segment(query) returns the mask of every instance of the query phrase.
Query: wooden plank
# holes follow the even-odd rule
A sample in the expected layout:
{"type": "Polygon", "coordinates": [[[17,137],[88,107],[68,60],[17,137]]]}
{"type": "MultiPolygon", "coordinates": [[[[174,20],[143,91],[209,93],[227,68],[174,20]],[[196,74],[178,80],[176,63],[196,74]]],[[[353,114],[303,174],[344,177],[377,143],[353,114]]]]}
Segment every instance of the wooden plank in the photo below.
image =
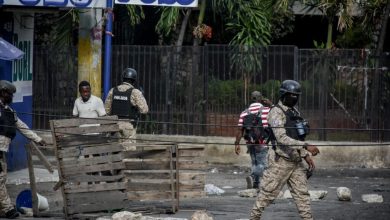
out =
{"type": "MultiPolygon", "coordinates": [[[[171,188],[172,184],[171,181],[166,181],[164,182],[155,183],[145,182],[129,182],[128,185],[128,191],[159,191],[163,192],[165,191],[176,192],[176,190],[182,191],[186,191],[203,190],[205,185],[204,182],[181,182],[179,183],[179,187],[178,189],[174,188],[174,189],[171,188]]],[[[174,180],[173,184],[176,185],[175,182],[174,180]]]]}
{"type": "Polygon", "coordinates": [[[151,179],[149,180],[158,179],[169,179],[170,177],[169,170],[124,170],[124,174],[127,178],[132,179],[151,179]]]}
{"type": "Polygon", "coordinates": [[[76,146],[83,145],[102,144],[107,143],[118,142],[119,141],[115,139],[112,137],[101,134],[99,135],[90,136],[86,135],[75,135],[59,137],[57,138],[59,147],[76,146]]]}
{"type": "Polygon", "coordinates": [[[129,191],[128,190],[127,195],[128,200],[135,201],[139,201],[156,200],[171,199],[171,192],[152,191],[129,191]]]}
{"type": "Polygon", "coordinates": [[[72,135],[76,137],[77,136],[81,136],[87,134],[85,135],[96,133],[116,132],[120,131],[119,130],[119,125],[117,124],[110,124],[106,125],[95,126],[83,127],[72,127],[56,128],[55,132],[57,136],[60,135],[72,135]]]}
{"type": "Polygon", "coordinates": [[[158,149],[154,150],[136,151],[126,151],[124,152],[126,160],[127,159],[135,158],[140,159],[153,159],[168,158],[168,154],[165,149],[158,149]]]}
{"type": "Polygon", "coordinates": [[[109,201],[105,202],[100,201],[99,203],[89,204],[85,204],[70,206],[68,208],[68,212],[69,214],[82,213],[94,212],[101,211],[110,211],[123,208],[126,206],[126,202],[125,201],[115,200],[107,200],[109,201]]]}
{"type": "Polygon", "coordinates": [[[171,191],[171,184],[170,182],[164,183],[154,183],[136,182],[129,182],[127,187],[128,191],[133,191],[131,192],[140,191],[157,191],[155,190],[162,191],[171,191]]]}
{"type": "Polygon", "coordinates": [[[200,191],[180,191],[180,199],[188,199],[197,198],[201,198],[206,196],[206,193],[202,190],[198,190],[200,191]]]}
{"type": "Polygon", "coordinates": [[[69,176],[77,174],[81,174],[97,172],[103,171],[114,170],[124,169],[125,167],[124,163],[120,161],[120,162],[111,163],[107,164],[100,164],[92,166],[79,166],[65,167],[61,167],[63,175],[65,178],[66,180],[68,176],[69,176]]]}
{"type": "Polygon", "coordinates": [[[104,116],[106,117],[92,118],[76,118],[57,120],[53,120],[52,119],[54,128],[73,127],[77,127],[81,125],[88,124],[116,124],[118,121],[118,117],[116,116],[104,116]]]}
{"type": "Polygon", "coordinates": [[[123,159],[123,154],[121,153],[116,153],[118,154],[101,155],[97,156],[93,155],[93,157],[84,158],[84,157],[76,159],[77,160],[62,160],[59,162],[62,168],[66,168],[73,167],[78,166],[76,167],[85,166],[91,166],[104,163],[115,162],[122,161],[123,159]]]}
{"type": "MultiPolygon", "coordinates": [[[[127,170],[157,170],[161,169],[166,170],[170,169],[170,162],[168,161],[148,161],[142,160],[144,161],[124,161],[127,170]]],[[[204,169],[208,166],[205,162],[199,161],[193,161],[187,160],[189,161],[179,161],[179,169],[194,170],[204,169]]]]}
{"type": "MultiPolygon", "coordinates": [[[[58,169],[59,178],[59,182],[61,187],[61,191],[63,199],[63,202],[65,218],[67,218],[69,217],[68,208],[67,209],[68,205],[67,202],[65,198],[66,198],[64,190],[64,184],[63,175],[61,171],[61,169],[58,169]]],[[[50,120],[50,126],[52,135],[54,150],[55,148],[55,155],[57,159],[58,161],[59,159],[58,148],[57,141],[55,137],[56,137],[56,135],[54,131],[54,121],[52,120],[50,120]]]]}
{"type": "Polygon", "coordinates": [[[101,183],[97,184],[77,185],[64,185],[64,191],[66,194],[71,193],[93,192],[104,191],[118,190],[122,190],[126,189],[126,182],[117,182],[113,183],[101,183]]]}
{"type": "Polygon", "coordinates": [[[77,159],[80,156],[108,153],[119,152],[123,151],[123,147],[121,144],[117,143],[114,143],[110,144],[100,145],[88,146],[84,146],[74,147],[63,149],[58,149],[58,158],[66,158],[68,157],[77,159]]]}
{"type": "Polygon", "coordinates": [[[158,170],[160,169],[169,170],[170,166],[170,162],[168,161],[124,161],[126,169],[129,170],[158,170]]]}
{"type": "Polygon", "coordinates": [[[36,216],[39,214],[38,202],[37,191],[36,182],[33,164],[32,161],[31,149],[30,146],[26,145],[25,144],[25,148],[27,153],[27,160],[29,176],[30,181],[30,185],[32,196],[32,203],[33,215],[36,216]]]}
{"type": "Polygon", "coordinates": [[[109,200],[114,200],[123,201],[127,199],[127,195],[125,192],[117,191],[103,191],[99,192],[93,192],[79,193],[75,193],[67,194],[68,205],[72,205],[91,204],[102,202],[106,202],[109,200]]]}
{"type": "Polygon", "coordinates": [[[67,179],[68,182],[75,182],[79,183],[90,182],[116,182],[123,179],[124,177],[125,176],[121,174],[119,175],[110,176],[98,175],[78,174],[80,175],[76,175],[68,176],[67,179]]]}
{"type": "Polygon", "coordinates": [[[54,171],[51,164],[46,158],[36,145],[32,140],[31,142],[27,145],[33,149],[40,160],[47,170],[51,173],[55,172],[54,171]]]}
{"type": "Polygon", "coordinates": [[[203,169],[207,168],[207,166],[206,162],[200,161],[179,161],[179,170],[196,170],[203,169]]]}
{"type": "Polygon", "coordinates": [[[204,148],[200,149],[200,148],[193,149],[195,148],[190,148],[192,149],[179,149],[179,153],[178,153],[180,157],[203,157],[205,155],[204,148]]]}

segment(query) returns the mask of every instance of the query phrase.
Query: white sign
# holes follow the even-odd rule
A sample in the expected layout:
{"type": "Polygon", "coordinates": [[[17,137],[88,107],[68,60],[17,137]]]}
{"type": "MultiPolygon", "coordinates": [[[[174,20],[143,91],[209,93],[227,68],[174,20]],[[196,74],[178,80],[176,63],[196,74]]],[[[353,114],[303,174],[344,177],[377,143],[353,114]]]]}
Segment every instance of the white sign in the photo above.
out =
{"type": "Polygon", "coordinates": [[[27,6],[30,7],[38,6],[51,7],[65,7],[86,8],[106,8],[106,6],[107,0],[0,0],[0,6],[5,5],[27,6]]]}
{"type": "Polygon", "coordinates": [[[14,103],[23,102],[23,96],[32,96],[32,89],[33,67],[33,54],[34,18],[34,14],[28,13],[14,13],[14,29],[13,44],[25,53],[22,59],[13,61],[12,68],[12,82],[16,87],[18,91],[14,94],[13,101],[14,103]],[[23,23],[23,25],[20,24],[23,23]]]}
{"type": "Polygon", "coordinates": [[[169,6],[188,7],[197,7],[198,5],[198,0],[115,0],[115,3],[118,4],[124,4],[143,5],[163,6],[169,6]]]}

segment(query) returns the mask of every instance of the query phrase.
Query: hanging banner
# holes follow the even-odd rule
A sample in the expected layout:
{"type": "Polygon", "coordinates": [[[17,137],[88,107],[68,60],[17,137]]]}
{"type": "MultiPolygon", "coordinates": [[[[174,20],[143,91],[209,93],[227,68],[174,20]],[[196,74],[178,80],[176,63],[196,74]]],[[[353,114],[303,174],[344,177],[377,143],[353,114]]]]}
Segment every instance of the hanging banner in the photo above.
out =
{"type": "Polygon", "coordinates": [[[49,7],[62,7],[83,8],[106,8],[106,6],[107,0],[0,0],[0,6],[5,5],[25,6],[32,7],[38,6],[49,7]]]}
{"type": "Polygon", "coordinates": [[[115,0],[115,3],[118,4],[125,4],[140,5],[144,5],[163,6],[167,6],[186,7],[197,7],[198,5],[198,0],[115,0]]]}

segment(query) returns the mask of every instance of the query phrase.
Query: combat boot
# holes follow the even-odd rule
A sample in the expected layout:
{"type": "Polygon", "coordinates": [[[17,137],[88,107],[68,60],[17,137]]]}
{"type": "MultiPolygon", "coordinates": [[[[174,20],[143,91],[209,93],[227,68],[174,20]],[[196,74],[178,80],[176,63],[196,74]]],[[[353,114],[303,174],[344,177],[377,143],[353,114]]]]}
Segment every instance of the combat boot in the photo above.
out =
{"type": "Polygon", "coordinates": [[[12,209],[10,210],[5,213],[5,217],[9,219],[14,219],[20,216],[20,214],[16,209],[12,209]]]}

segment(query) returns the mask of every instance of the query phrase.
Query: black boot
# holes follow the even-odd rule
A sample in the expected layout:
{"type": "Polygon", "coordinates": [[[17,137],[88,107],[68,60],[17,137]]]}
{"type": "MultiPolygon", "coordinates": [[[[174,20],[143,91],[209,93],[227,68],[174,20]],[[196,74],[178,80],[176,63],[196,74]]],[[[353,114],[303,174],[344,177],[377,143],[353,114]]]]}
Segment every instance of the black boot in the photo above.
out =
{"type": "Polygon", "coordinates": [[[19,217],[20,213],[19,212],[18,213],[16,209],[13,209],[9,210],[9,211],[5,213],[5,217],[9,219],[14,219],[18,217],[19,217]]]}

